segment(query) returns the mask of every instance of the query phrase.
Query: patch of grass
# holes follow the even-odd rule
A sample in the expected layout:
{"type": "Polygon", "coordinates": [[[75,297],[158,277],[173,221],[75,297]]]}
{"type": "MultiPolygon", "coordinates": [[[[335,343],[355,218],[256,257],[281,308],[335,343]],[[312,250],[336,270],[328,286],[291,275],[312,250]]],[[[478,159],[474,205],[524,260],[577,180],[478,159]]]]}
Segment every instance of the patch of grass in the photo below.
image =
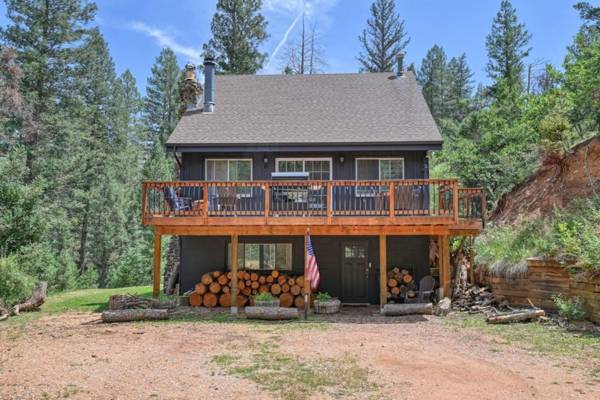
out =
{"type": "Polygon", "coordinates": [[[337,358],[313,358],[306,360],[293,355],[283,353],[278,346],[270,341],[265,341],[237,348],[235,355],[229,354],[224,354],[213,357],[212,361],[228,373],[250,380],[262,388],[271,392],[282,399],[299,400],[310,398],[314,393],[323,392],[334,398],[350,398],[359,397],[364,398],[364,394],[375,396],[378,386],[369,380],[369,372],[366,368],[359,366],[356,359],[347,355],[337,358]]]}
{"type": "Polygon", "coordinates": [[[494,342],[509,345],[515,344],[525,349],[551,355],[564,356],[588,361],[600,367],[600,336],[572,333],[563,328],[553,325],[544,324],[536,322],[499,325],[485,323],[485,318],[481,315],[453,314],[444,321],[455,329],[474,329],[489,335],[499,338],[504,342],[494,342]]]}
{"type": "Polygon", "coordinates": [[[60,293],[49,296],[46,302],[42,307],[42,313],[84,312],[100,312],[105,310],[108,306],[108,301],[111,296],[117,294],[129,294],[150,297],[152,296],[152,286],[138,286],[136,287],[115,288],[107,289],[87,289],[60,293]]]}

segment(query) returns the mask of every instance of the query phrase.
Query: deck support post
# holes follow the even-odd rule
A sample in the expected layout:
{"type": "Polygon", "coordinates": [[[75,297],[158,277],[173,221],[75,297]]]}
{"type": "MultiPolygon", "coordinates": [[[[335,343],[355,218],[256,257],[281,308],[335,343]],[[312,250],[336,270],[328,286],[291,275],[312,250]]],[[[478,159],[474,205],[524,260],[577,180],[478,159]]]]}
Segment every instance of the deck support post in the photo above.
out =
{"type": "Polygon", "coordinates": [[[451,293],[451,278],[450,255],[450,250],[449,235],[442,235],[438,237],[438,243],[439,271],[440,279],[441,297],[450,297],[451,293]]]}
{"type": "Polygon", "coordinates": [[[161,262],[161,242],[162,236],[157,229],[154,229],[154,248],[152,269],[153,287],[153,297],[158,299],[160,292],[160,286],[161,276],[160,272],[161,262]]]}
{"type": "Polygon", "coordinates": [[[231,271],[232,275],[231,280],[231,314],[237,314],[238,312],[237,302],[238,290],[238,233],[231,234],[231,271]]]}
{"type": "Polygon", "coordinates": [[[380,274],[380,307],[382,311],[387,301],[387,235],[381,234],[379,237],[379,242],[380,274]]]}

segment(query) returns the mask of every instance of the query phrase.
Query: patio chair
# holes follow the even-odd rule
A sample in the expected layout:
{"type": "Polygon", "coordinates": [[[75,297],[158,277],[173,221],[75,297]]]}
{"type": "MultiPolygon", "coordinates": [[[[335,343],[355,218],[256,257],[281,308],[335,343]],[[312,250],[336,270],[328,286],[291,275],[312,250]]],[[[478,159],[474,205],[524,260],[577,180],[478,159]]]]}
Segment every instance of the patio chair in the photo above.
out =
{"type": "Polygon", "coordinates": [[[192,203],[190,198],[182,197],[178,196],[177,191],[172,187],[165,187],[163,190],[165,202],[170,212],[188,211],[192,210],[192,203]]]}
{"type": "Polygon", "coordinates": [[[235,211],[236,209],[237,192],[235,187],[217,187],[217,195],[218,209],[221,211],[235,211]]]}
{"type": "Polygon", "coordinates": [[[435,280],[432,276],[429,275],[424,277],[419,281],[419,285],[417,294],[415,298],[411,298],[405,297],[405,303],[428,303],[431,299],[431,297],[434,292],[435,280]]]}

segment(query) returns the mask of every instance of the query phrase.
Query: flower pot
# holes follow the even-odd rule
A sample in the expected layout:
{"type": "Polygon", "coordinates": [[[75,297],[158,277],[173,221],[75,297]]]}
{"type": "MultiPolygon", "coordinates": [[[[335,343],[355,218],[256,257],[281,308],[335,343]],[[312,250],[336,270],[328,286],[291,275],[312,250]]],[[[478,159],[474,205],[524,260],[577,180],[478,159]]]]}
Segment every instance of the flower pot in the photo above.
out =
{"type": "Polygon", "coordinates": [[[254,305],[257,307],[279,307],[279,300],[277,299],[273,300],[255,300],[254,305]]]}
{"type": "Polygon", "coordinates": [[[321,301],[315,300],[314,307],[315,313],[320,314],[330,314],[339,312],[341,304],[341,301],[337,299],[330,299],[332,300],[321,301]]]}

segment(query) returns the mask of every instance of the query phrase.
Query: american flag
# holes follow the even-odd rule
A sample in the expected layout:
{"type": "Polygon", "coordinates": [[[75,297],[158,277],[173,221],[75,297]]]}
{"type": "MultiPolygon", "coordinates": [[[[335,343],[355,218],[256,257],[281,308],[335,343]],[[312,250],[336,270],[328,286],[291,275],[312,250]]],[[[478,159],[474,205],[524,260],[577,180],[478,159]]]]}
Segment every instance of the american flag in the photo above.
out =
{"type": "Polygon", "coordinates": [[[310,279],[311,284],[311,288],[314,289],[318,288],[319,283],[320,279],[320,274],[318,268],[316,257],[314,252],[310,236],[310,234],[307,234],[307,238],[306,240],[307,244],[306,248],[307,266],[306,274],[308,279],[310,279]]]}

